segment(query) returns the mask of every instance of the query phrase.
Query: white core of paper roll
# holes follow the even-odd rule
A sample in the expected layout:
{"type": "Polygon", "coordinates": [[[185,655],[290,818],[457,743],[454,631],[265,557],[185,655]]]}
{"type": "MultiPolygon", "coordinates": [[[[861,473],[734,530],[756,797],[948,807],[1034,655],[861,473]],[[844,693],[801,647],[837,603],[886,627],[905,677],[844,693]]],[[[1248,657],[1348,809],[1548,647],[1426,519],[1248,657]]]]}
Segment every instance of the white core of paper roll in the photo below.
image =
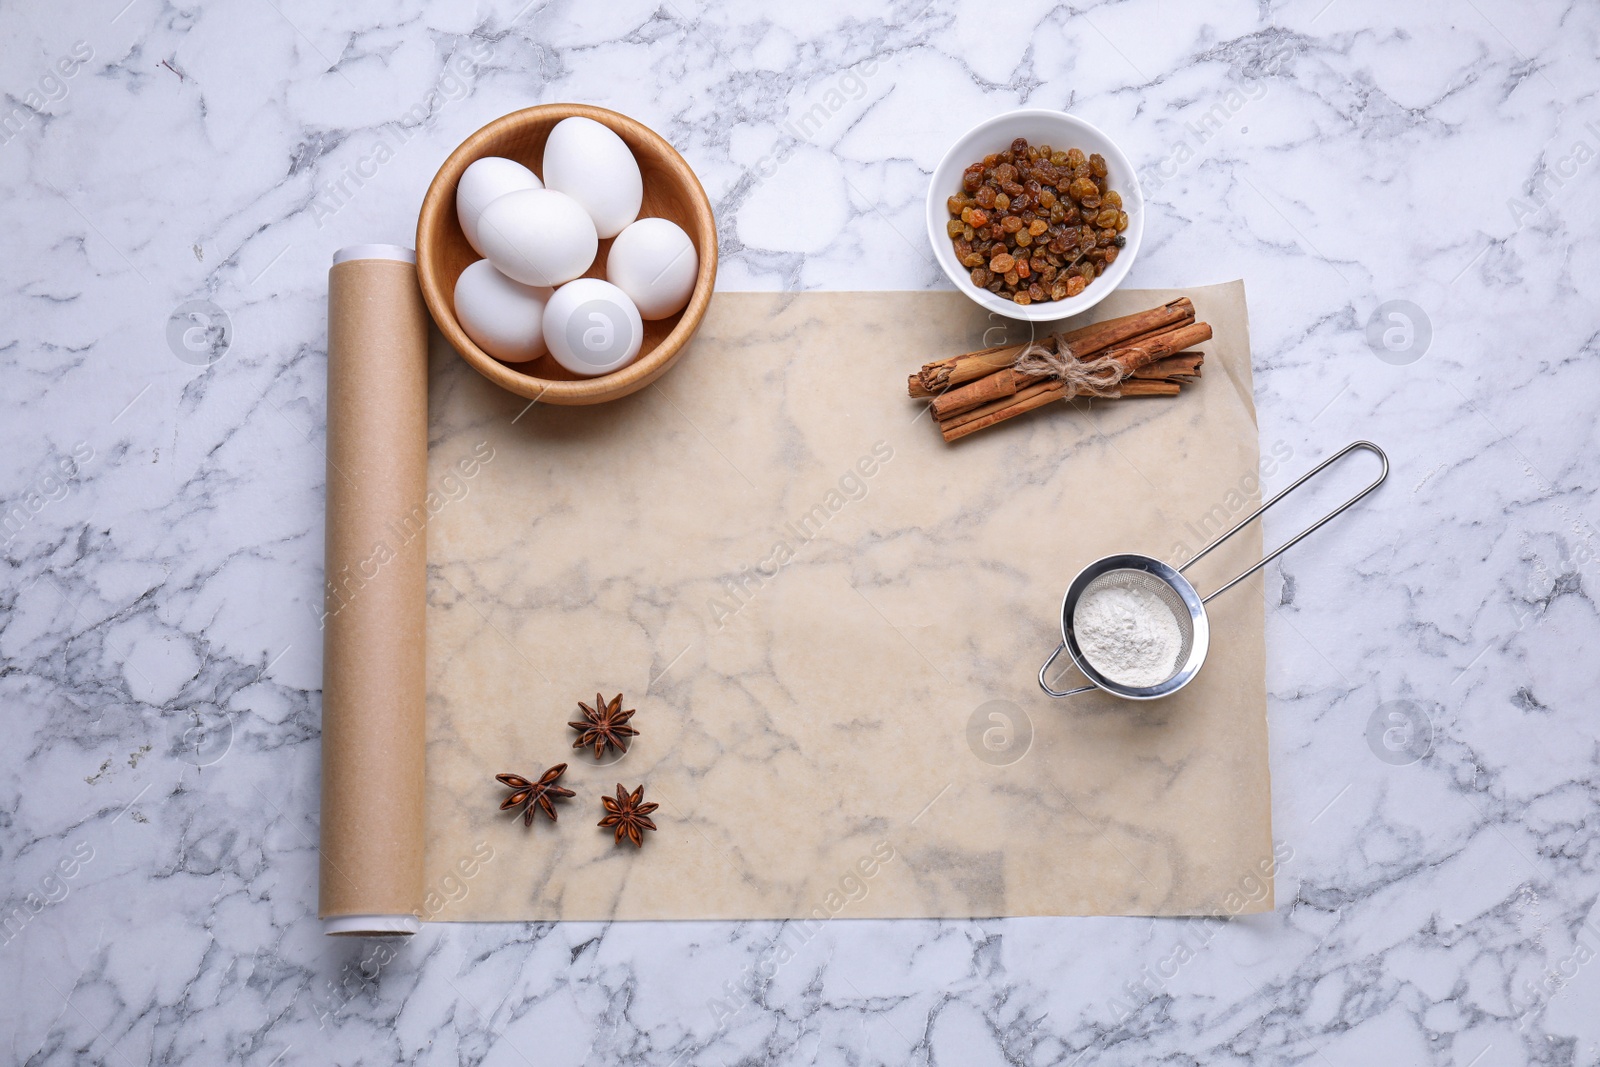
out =
{"type": "Polygon", "coordinates": [[[415,250],[402,246],[378,243],[369,243],[347,246],[336,251],[333,256],[333,265],[353,260],[368,259],[384,259],[412,263],[416,262],[415,250]]]}
{"type": "Polygon", "coordinates": [[[415,915],[351,915],[330,917],[323,920],[324,935],[360,936],[412,935],[420,932],[421,922],[415,915]]]}

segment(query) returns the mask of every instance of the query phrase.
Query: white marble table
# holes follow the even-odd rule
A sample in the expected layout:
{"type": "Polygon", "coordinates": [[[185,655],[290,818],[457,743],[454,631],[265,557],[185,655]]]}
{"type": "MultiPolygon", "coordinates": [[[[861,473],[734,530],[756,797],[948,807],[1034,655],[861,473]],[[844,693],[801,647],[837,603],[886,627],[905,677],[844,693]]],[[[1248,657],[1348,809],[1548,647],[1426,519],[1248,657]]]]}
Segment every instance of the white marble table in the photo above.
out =
{"type": "MultiPolygon", "coordinates": [[[[324,4],[263,0],[176,7],[141,0],[5,7],[0,187],[6,201],[0,479],[5,515],[0,691],[8,738],[0,757],[0,1059],[21,1063],[1044,1063],[1589,1064],[1600,1062],[1600,865],[1593,651],[1600,639],[1595,437],[1599,205],[1598,15],[1591,6],[1317,1],[1206,6],[1147,0],[1053,9],[1033,2],[868,5],[637,3],[324,4]],[[831,923],[775,970],[780,923],[431,927],[400,948],[325,940],[315,917],[325,275],[332,249],[354,241],[409,241],[424,185],[450,147],[487,120],[521,105],[584,100],[636,115],[680,146],[713,197],[721,223],[723,288],[942,288],[919,217],[926,177],[949,141],[980,118],[1021,105],[1072,109],[1116,136],[1147,178],[1147,242],[1129,284],[1183,286],[1243,276],[1250,292],[1262,450],[1289,454],[1269,485],[1357,436],[1385,444],[1395,471],[1378,497],[1267,572],[1274,832],[1284,854],[1276,912],[1219,925],[1127,919],[831,923]]],[[[1268,534],[1290,532],[1309,510],[1275,517],[1268,534]]]]}

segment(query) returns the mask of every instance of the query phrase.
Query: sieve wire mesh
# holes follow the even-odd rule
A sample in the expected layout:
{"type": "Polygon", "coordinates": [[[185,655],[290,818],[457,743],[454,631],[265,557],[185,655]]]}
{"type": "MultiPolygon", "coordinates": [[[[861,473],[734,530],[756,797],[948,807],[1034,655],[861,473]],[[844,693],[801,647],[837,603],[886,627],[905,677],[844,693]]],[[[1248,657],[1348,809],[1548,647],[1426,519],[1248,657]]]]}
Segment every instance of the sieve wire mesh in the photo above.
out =
{"type": "Polygon", "coordinates": [[[1193,645],[1194,631],[1192,615],[1181,594],[1163,579],[1147,571],[1132,569],[1116,569],[1107,571],[1088,582],[1070,608],[1070,614],[1076,619],[1077,605],[1092,594],[1108,588],[1118,588],[1131,591],[1146,591],[1157,597],[1171,612],[1178,626],[1181,642],[1179,651],[1164,682],[1177,675],[1182,665],[1187,662],[1193,645]]]}

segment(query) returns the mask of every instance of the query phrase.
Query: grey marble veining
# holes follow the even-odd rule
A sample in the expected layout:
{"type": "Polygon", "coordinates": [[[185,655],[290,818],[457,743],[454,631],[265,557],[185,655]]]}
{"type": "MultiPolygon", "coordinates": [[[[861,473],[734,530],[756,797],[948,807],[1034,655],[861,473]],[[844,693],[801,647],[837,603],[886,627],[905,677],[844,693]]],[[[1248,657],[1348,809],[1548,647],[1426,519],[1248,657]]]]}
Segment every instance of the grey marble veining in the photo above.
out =
{"type": "MultiPolygon", "coordinates": [[[[8,742],[0,756],[0,1035],[8,1063],[1029,1063],[1600,1064],[1600,883],[1592,651],[1597,642],[1596,371],[1600,16],[1583,4],[1303,2],[1194,6],[1151,0],[1052,9],[1040,4],[748,5],[554,3],[329,5],[269,0],[181,8],[146,0],[0,9],[0,187],[6,203],[0,490],[4,511],[0,679],[8,742]],[[319,934],[315,903],[325,274],[331,250],[352,241],[409,241],[423,190],[443,155],[481,123],[521,105],[586,100],[638,116],[680,146],[715,200],[725,289],[942,288],[921,228],[924,181],[948,143],[977,120],[1018,105],[1070,108],[1114,135],[1144,175],[1149,219],[1129,285],[1190,285],[1243,276],[1250,295],[1262,451],[1284,454],[1269,488],[1356,436],[1384,443],[1395,470],[1381,494],[1266,572],[1275,837],[1283,854],[1275,913],[1219,923],[1111,919],[829,923],[813,934],[779,923],[431,926],[407,945],[333,943],[319,934]]],[[[1307,518],[1311,504],[1268,522],[1269,542],[1307,518]]]]}

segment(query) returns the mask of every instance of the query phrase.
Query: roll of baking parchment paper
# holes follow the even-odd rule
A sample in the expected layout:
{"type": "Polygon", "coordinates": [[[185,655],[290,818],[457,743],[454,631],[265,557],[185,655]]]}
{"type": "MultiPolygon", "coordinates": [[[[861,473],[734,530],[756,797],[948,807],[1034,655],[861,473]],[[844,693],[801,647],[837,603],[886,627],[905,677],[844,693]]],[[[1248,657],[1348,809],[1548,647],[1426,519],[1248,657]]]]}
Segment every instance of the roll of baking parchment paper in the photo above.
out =
{"type": "Polygon", "coordinates": [[[320,892],[319,912],[328,935],[413,934],[420,926],[424,840],[426,516],[428,322],[411,249],[387,245],[357,245],[336,252],[329,276],[326,513],[320,892]]]}

